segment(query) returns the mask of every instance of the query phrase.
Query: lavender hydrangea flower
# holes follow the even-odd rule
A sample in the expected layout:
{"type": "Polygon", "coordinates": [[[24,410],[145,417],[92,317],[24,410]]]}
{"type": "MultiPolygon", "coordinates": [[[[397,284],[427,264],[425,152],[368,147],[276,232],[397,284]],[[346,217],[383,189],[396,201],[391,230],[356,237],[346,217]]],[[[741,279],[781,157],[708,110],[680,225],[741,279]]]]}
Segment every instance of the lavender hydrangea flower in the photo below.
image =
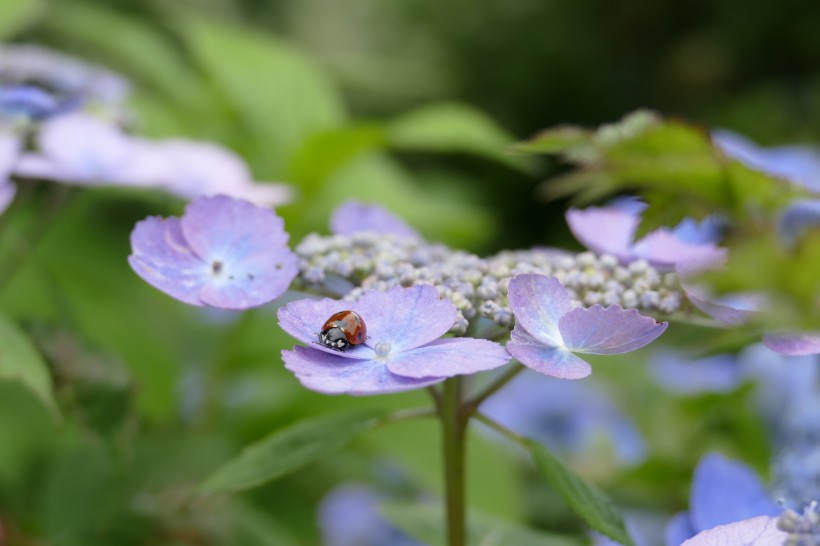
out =
{"type": "Polygon", "coordinates": [[[723,130],[712,131],[712,142],[728,156],[754,169],[770,175],[784,179],[794,184],[816,192],[820,190],[820,152],[817,148],[805,146],[787,146],[768,148],[761,147],[742,136],[732,132],[723,130]]]}
{"type": "Polygon", "coordinates": [[[422,546],[422,543],[416,541],[391,525],[379,514],[378,504],[384,499],[372,489],[364,485],[346,484],[333,489],[322,501],[319,507],[319,522],[324,546],[422,546]]]}
{"type": "Polygon", "coordinates": [[[684,542],[679,546],[783,546],[787,544],[788,535],[777,527],[777,518],[761,516],[718,526],[702,532],[690,539],[684,542]]]}
{"type": "Polygon", "coordinates": [[[338,206],[334,211],[330,220],[331,231],[337,235],[349,235],[362,232],[372,232],[416,239],[421,239],[420,235],[404,221],[383,207],[375,204],[366,204],[355,201],[348,201],[338,206]]]}
{"type": "Polygon", "coordinates": [[[14,175],[30,178],[39,178],[81,185],[116,184],[135,186],[156,185],[161,181],[162,163],[156,155],[149,153],[142,142],[125,134],[114,124],[84,113],[73,113],[57,117],[43,124],[37,138],[40,153],[27,153],[22,155],[15,168],[14,175]]]}
{"type": "Polygon", "coordinates": [[[161,179],[163,187],[172,193],[187,199],[203,196],[221,194],[240,199],[244,199],[260,206],[274,206],[289,203],[292,198],[292,189],[288,185],[277,183],[255,183],[247,166],[237,154],[217,144],[179,139],[171,139],[157,142],[144,143],[148,153],[154,154],[153,160],[162,164],[163,168],[161,179]]]}
{"type": "Polygon", "coordinates": [[[591,374],[591,366],[573,353],[581,353],[602,355],[625,353],[645,346],[663,333],[668,325],[641,315],[634,309],[626,310],[616,305],[605,308],[596,304],[589,308],[573,308],[568,292],[556,278],[532,274],[517,275],[510,281],[508,295],[510,306],[516,321],[507,349],[521,363],[541,373],[564,379],[579,379],[591,374]]]}
{"type": "Polygon", "coordinates": [[[634,423],[620,411],[605,393],[587,382],[566,382],[527,370],[482,405],[482,413],[517,433],[535,439],[560,452],[570,456],[575,460],[589,454],[593,450],[600,458],[601,452],[595,449],[604,444],[611,449],[618,463],[625,465],[637,465],[646,458],[646,445],[634,423]]]}
{"type": "Polygon", "coordinates": [[[677,546],[701,532],[719,526],[758,516],[776,516],[782,511],[766,492],[761,482],[751,469],[739,462],[731,460],[717,453],[712,453],[703,457],[696,468],[691,487],[690,510],[676,515],[669,523],[666,530],[666,546],[677,546]]]}
{"type": "Polygon", "coordinates": [[[285,292],[298,272],[297,259],[287,246],[288,235],[284,230],[283,221],[270,209],[256,207],[248,202],[223,196],[197,198],[188,205],[182,218],[170,218],[150,217],[138,223],[131,235],[132,253],[129,257],[129,263],[136,273],[154,287],[185,303],[201,306],[205,305],[228,309],[244,309],[262,305],[273,300],[285,292]]]}
{"type": "Polygon", "coordinates": [[[441,338],[452,326],[456,318],[456,309],[450,301],[441,299],[433,286],[419,285],[408,288],[397,287],[386,291],[365,292],[358,301],[340,301],[328,299],[293,301],[278,311],[279,325],[307,347],[297,346],[282,353],[285,364],[307,388],[329,394],[367,395],[397,392],[429,386],[451,376],[489,370],[506,364],[511,358],[501,345],[484,339],[462,338],[441,338]],[[319,330],[330,315],[343,310],[356,311],[366,323],[369,339],[340,353],[317,343],[319,330]]]}
{"type": "Polygon", "coordinates": [[[719,259],[724,256],[725,250],[714,245],[715,228],[712,222],[707,221],[699,226],[689,219],[672,230],[663,228],[653,231],[635,242],[635,233],[640,222],[640,213],[646,205],[629,201],[625,204],[618,204],[606,207],[591,207],[583,210],[571,209],[566,213],[566,219],[575,237],[588,248],[596,252],[611,254],[623,263],[628,263],[642,258],[659,270],[672,270],[679,264],[688,262],[719,259]]]}

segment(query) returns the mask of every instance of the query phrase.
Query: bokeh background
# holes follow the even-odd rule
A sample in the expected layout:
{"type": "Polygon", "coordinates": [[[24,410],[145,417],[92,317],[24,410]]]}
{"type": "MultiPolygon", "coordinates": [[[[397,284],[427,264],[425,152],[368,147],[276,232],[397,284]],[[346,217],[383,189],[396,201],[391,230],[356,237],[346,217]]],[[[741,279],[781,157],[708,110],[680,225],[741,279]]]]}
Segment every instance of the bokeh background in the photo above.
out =
{"type": "MultiPolygon", "coordinates": [[[[537,190],[539,182],[562,171],[563,165],[510,154],[509,145],[545,127],[566,123],[597,125],[644,106],[710,127],[732,128],[764,144],[820,141],[820,5],[815,1],[489,0],[479,3],[454,0],[174,0],[1,0],[0,40],[41,44],[108,67],[134,82],[132,130],[151,137],[181,136],[222,143],[244,156],[258,180],[286,181],[297,189],[296,201],[279,209],[295,242],[314,230],[326,234],[329,211],[349,197],[383,203],[429,238],[481,254],[540,245],[579,249],[564,224],[565,202],[546,202],[537,190]]],[[[48,211],[47,187],[29,209],[17,211],[3,236],[25,238],[37,232],[36,245],[22,256],[4,251],[0,307],[30,333],[52,369],[61,417],[52,417],[25,388],[10,381],[0,385],[0,545],[319,545],[316,505],[337,483],[365,482],[404,498],[438,494],[440,477],[436,423],[419,421],[380,430],[308,469],[240,496],[194,496],[195,484],[244,445],[302,417],[355,406],[408,407],[428,403],[421,393],[366,399],[326,397],[305,391],[280,365],[279,351],[293,343],[277,329],[274,305],[243,313],[206,312],[179,304],[140,281],[127,266],[128,236],[135,222],[150,214],[177,214],[184,205],[164,195],[108,188],[81,191],[40,230],[48,211]]],[[[738,457],[766,474],[770,439],[750,401],[754,387],[745,384],[728,393],[677,397],[659,389],[644,370],[645,352],[596,367],[595,377],[636,425],[648,446],[645,460],[629,468],[620,467],[606,441],[575,462],[624,505],[662,517],[686,506],[690,474],[700,455],[713,448],[738,457]]],[[[519,453],[477,433],[470,448],[470,502],[480,510],[556,531],[577,532],[582,526],[547,488],[534,485],[519,453]]],[[[682,330],[680,344],[697,342],[699,332],[682,330]]]]}

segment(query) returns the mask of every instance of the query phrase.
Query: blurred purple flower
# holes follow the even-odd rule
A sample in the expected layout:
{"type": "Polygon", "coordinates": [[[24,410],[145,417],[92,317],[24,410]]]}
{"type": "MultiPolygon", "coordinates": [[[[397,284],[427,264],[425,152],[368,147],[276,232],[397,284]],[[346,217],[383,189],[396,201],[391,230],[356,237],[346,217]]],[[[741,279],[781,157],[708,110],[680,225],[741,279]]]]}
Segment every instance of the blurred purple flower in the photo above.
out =
{"type": "Polygon", "coordinates": [[[8,85],[0,84],[0,118],[15,120],[40,120],[64,111],[72,106],[74,101],[60,101],[55,96],[40,88],[29,85],[8,85]]]}
{"type": "Polygon", "coordinates": [[[20,151],[22,145],[21,138],[9,129],[0,128],[0,213],[6,210],[16,194],[16,186],[8,179],[18,159],[20,151]]]}
{"type": "Polygon", "coordinates": [[[193,305],[206,305],[229,309],[245,309],[262,305],[276,298],[285,292],[298,272],[296,256],[287,247],[288,234],[284,230],[283,221],[272,210],[257,207],[245,201],[222,196],[198,198],[188,205],[182,218],[170,218],[150,217],[138,223],[131,235],[132,253],[129,257],[129,264],[146,282],[177,299],[193,305]]]}
{"type": "Polygon", "coordinates": [[[682,395],[689,395],[710,392],[726,392],[736,389],[744,379],[740,365],[734,355],[722,354],[699,359],[689,359],[684,354],[667,350],[662,350],[653,354],[649,364],[649,372],[657,384],[669,391],[682,395]]]}
{"type": "Polygon", "coordinates": [[[790,249],[795,247],[808,230],[820,228],[820,201],[816,200],[800,200],[793,203],[783,211],[779,218],[778,225],[778,233],[779,239],[785,247],[790,249]]]}
{"type": "MultiPolygon", "coordinates": [[[[624,513],[625,525],[630,537],[633,539],[635,546],[652,546],[656,545],[662,541],[663,531],[665,520],[658,514],[644,512],[633,511],[624,513]]],[[[593,546],[622,546],[621,544],[597,532],[593,532],[593,546]]]]}
{"type": "Polygon", "coordinates": [[[640,215],[645,205],[631,200],[603,208],[591,207],[583,210],[571,209],[566,213],[566,219],[572,232],[579,241],[594,252],[611,254],[624,264],[640,259],[644,259],[657,269],[670,270],[682,263],[697,261],[721,259],[726,252],[714,244],[717,234],[714,220],[706,220],[699,225],[692,220],[686,220],[673,230],[662,228],[648,234],[640,240],[634,241],[635,233],[640,222],[640,215]]]}
{"type": "Polygon", "coordinates": [[[783,546],[787,544],[788,534],[779,529],[777,517],[760,516],[718,526],[700,533],[684,542],[679,546],[783,546]]]}
{"type": "Polygon", "coordinates": [[[365,293],[358,301],[314,300],[298,300],[280,308],[278,314],[280,327],[308,347],[297,346],[282,353],[285,364],[307,388],[329,394],[346,393],[356,395],[382,394],[426,387],[454,375],[469,374],[503,366],[511,357],[501,345],[484,339],[462,338],[438,339],[449,331],[456,318],[456,309],[449,300],[442,300],[434,287],[427,285],[417,285],[409,288],[396,287],[384,292],[372,291],[365,293]],[[341,352],[332,350],[317,343],[319,330],[327,319],[335,313],[347,309],[357,312],[367,324],[368,340],[341,352]]]}
{"type": "Polygon", "coordinates": [[[575,459],[601,446],[603,439],[621,464],[634,465],[641,463],[646,455],[646,447],[640,433],[630,419],[621,413],[605,393],[586,382],[566,382],[527,370],[482,405],[482,412],[517,433],[534,439],[575,459]]]}
{"type": "Polygon", "coordinates": [[[288,203],[292,198],[292,190],[290,186],[278,183],[255,183],[244,161],[236,153],[214,143],[175,139],[161,141],[145,143],[148,153],[154,154],[154,160],[164,167],[161,177],[162,186],[170,192],[186,199],[219,194],[249,201],[259,206],[274,206],[288,203]]]}
{"type": "Polygon", "coordinates": [[[347,201],[338,206],[334,211],[330,220],[331,232],[337,235],[351,235],[355,233],[368,231],[383,234],[387,234],[410,238],[421,239],[419,234],[405,222],[386,209],[376,204],[366,204],[355,201],[347,201]]]}
{"type": "Polygon", "coordinates": [[[629,352],[645,346],[664,332],[668,324],[640,315],[636,309],[625,310],[616,305],[607,308],[597,305],[587,308],[573,308],[568,292],[556,278],[532,274],[514,276],[509,285],[508,298],[516,323],[506,347],[509,352],[524,365],[544,374],[564,379],[579,379],[591,374],[591,365],[572,353],[580,353],[604,355],[629,352]]]}
{"type": "Polygon", "coordinates": [[[758,293],[743,293],[714,296],[706,286],[693,282],[691,278],[710,269],[720,268],[724,263],[724,259],[714,259],[680,264],[676,269],[681,285],[687,297],[692,304],[706,314],[720,322],[729,325],[738,325],[749,319],[765,302],[765,296],[758,293]]]}
{"type": "Polygon", "coordinates": [[[820,150],[814,147],[804,146],[785,146],[769,148],[762,148],[739,134],[723,130],[712,131],[712,142],[728,156],[746,165],[751,168],[785,180],[813,191],[820,191],[820,150]]]}
{"type": "Polygon", "coordinates": [[[820,354],[820,332],[804,332],[800,333],[774,333],[766,334],[763,339],[763,344],[771,350],[785,355],[794,356],[820,354]]]}
{"type": "Polygon", "coordinates": [[[348,484],[335,488],[323,499],[319,507],[319,522],[324,546],[424,546],[411,538],[385,521],[378,510],[378,505],[385,499],[366,485],[348,484]]]}
{"type": "Polygon", "coordinates": [[[15,168],[14,174],[28,178],[39,178],[81,185],[114,184],[134,186],[156,185],[161,181],[162,164],[156,154],[149,153],[143,141],[131,137],[125,134],[114,124],[84,113],[73,113],[57,117],[44,123],[37,136],[39,153],[24,153],[15,168]]]}
{"type": "Polygon", "coordinates": [[[690,508],[689,512],[682,512],[673,517],[666,529],[666,546],[679,546],[687,539],[692,537],[703,531],[719,526],[758,516],[777,516],[782,510],[766,491],[762,483],[752,470],[743,464],[716,453],[711,453],[704,456],[696,467],[691,487],[690,508]]]}

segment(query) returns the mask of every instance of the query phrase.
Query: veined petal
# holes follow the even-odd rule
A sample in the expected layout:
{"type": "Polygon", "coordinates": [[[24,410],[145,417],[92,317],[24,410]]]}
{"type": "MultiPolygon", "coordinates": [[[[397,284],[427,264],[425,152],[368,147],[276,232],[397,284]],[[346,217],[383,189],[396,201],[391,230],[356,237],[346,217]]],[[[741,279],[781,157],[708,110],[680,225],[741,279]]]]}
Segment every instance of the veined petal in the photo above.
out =
{"type": "Polygon", "coordinates": [[[392,351],[401,351],[422,346],[439,338],[451,328],[456,318],[456,310],[453,304],[448,300],[441,299],[436,289],[429,285],[417,285],[408,288],[396,287],[383,292],[374,290],[365,293],[359,300],[349,303],[349,308],[359,313],[367,326],[369,339],[368,344],[374,347],[380,342],[390,343],[392,351]]]}
{"type": "Polygon", "coordinates": [[[764,335],[763,342],[766,347],[775,352],[787,355],[794,356],[820,354],[820,332],[813,332],[811,333],[788,333],[768,334],[764,335]]]}
{"type": "Polygon", "coordinates": [[[521,363],[534,370],[547,375],[563,379],[579,379],[591,375],[591,366],[587,362],[571,353],[566,348],[549,346],[532,336],[517,324],[512,331],[511,340],[505,345],[508,352],[521,363]]]}
{"type": "Polygon", "coordinates": [[[412,378],[392,374],[381,360],[356,359],[328,353],[312,347],[295,346],[292,351],[283,351],[282,356],[286,368],[295,373],[302,384],[309,389],[328,394],[374,395],[405,391],[426,387],[443,381],[444,377],[412,378]]]}
{"type": "Polygon", "coordinates": [[[182,236],[179,219],[175,218],[164,219],[157,217],[150,217],[137,223],[131,235],[132,254],[127,260],[136,273],[154,287],[186,303],[194,305],[203,305],[200,296],[201,287],[209,280],[207,266],[193,254],[182,236]]]}
{"type": "Polygon", "coordinates": [[[716,453],[711,453],[702,458],[696,469],[692,484],[690,513],[695,529],[702,530],[756,516],[776,516],[782,511],[766,492],[760,480],[751,469],[740,463],[726,458],[716,453]]]}
{"type": "Polygon", "coordinates": [[[595,305],[587,309],[581,308],[573,309],[559,319],[559,331],[569,351],[600,355],[624,353],[643,347],[661,335],[669,324],[665,322],[659,323],[652,318],[643,316],[635,309],[625,310],[616,305],[606,308],[599,305],[595,305]]]}
{"type": "Polygon", "coordinates": [[[555,347],[563,346],[563,342],[558,326],[559,318],[572,309],[569,295],[566,290],[556,278],[533,274],[523,274],[515,277],[509,283],[508,297],[511,310],[515,316],[516,324],[542,343],[555,347]]]}
{"type": "Polygon", "coordinates": [[[448,338],[434,341],[426,345],[399,353],[387,361],[387,368],[395,374],[406,377],[421,378],[434,376],[439,377],[450,377],[456,375],[468,374],[493,369],[504,365],[510,361],[511,357],[504,347],[497,343],[484,339],[462,338],[448,338]]]}
{"type": "Polygon", "coordinates": [[[284,230],[284,221],[270,209],[258,207],[246,201],[221,195],[210,197],[202,197],[193,201],[187,206],[182,221],[182,227],[186,240],[195,253],[207,261],[217,260],[223,263],[235,263],[255,254],[285,247],[289,236],[284,230]]]}
{"type": "Polygon", "coordinates": [[[680,546],[783,546],[788,536],[785,532],[781,531],[777,528],[777,518],[761,516],[716,527],[702,532],[685,542],[680,546]]]}
{"type": "Polygon", "coordinates": [[[618,207],[590,207],[584,210],[570,209],[566,214],[566,220],[571,230],[577,239],[588,248],[599,253],[609,253],[624,261],[629,259],[634,235],[639,223],[639,215],[631,210],[618,207]]]}
{"type": "MultiPolygon", "coordinates": [[[[326,298],[324,299],[305,299],[293,301],[282,307],[278,311],[278,318],[280,327],[296,339],[315,349],[343,358],[364,360],[377,358],[372,346],[371,340],[367,340],[360,345],[351,347],[343,352],[336,351],[318,344],[320,330],[329,317],[338,312],[351,309],[352,302],[334,300],[326,298]]],[[[366,316],[362,316],[369,330],[370,325],[366,316]]]]}

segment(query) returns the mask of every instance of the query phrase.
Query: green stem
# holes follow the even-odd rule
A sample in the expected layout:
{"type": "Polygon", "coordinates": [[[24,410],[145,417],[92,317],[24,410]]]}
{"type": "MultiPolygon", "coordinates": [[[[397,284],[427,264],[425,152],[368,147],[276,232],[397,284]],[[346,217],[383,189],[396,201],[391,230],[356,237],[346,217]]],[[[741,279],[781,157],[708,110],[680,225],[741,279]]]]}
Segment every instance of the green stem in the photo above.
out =
{"type": "Polygon", "coordinates": [[[476,411],[481,404],[488,398],[494,394],[525,369],[525,367],[519,363],[515,362],[504,374],[500,376],[483,391],[474,397],[467,405],[467,411],[471,413],[476,411]]]}
{"type": "Polygon", "coordinates": [[[447,514],[447,528],[448,546],[466,546],[465,477],[466,431],[469,415],[461,407],[462,386],[460,377],[451,377],[444,382],[441,403],[440,416],[442,421],[446,500],[447,514]]]}

